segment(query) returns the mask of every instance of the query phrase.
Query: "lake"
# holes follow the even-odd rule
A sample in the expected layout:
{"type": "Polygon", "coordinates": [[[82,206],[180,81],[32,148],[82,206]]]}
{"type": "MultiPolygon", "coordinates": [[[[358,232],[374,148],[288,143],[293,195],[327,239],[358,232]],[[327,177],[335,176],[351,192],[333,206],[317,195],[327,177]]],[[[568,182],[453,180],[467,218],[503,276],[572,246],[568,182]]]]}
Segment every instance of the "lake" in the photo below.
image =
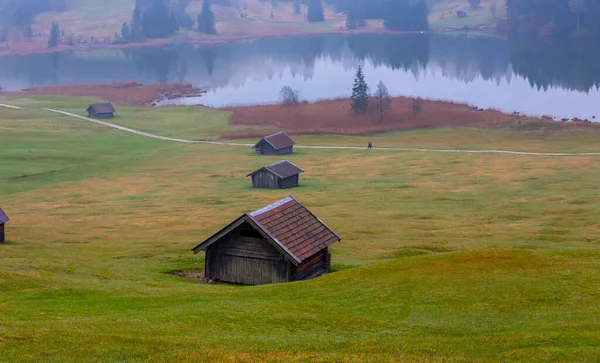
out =
{"type": "Polygon", "coordinates": [[[474,106],[533,115],[548,115],[559,118],[577,117],[590,119],[599,115],[600,47],[592,43],[578,43],[568,40],[550,40],[535,38],[507,39],[425,34],[408,35],[317,35],[282,38],[269,38],[206,46],[184,44],[163,47],[58,53],[0,57],[0,85],[7,90],[19,90],[27,87],[64,84],[87,84],[135,81],[141,83],[186,82],[207,90],[205,96],[169,101],[178,104],[202,104],[218,107],[222,106],[273,103],[279,101],[279,91],[286,84],[298,90],[302,99],[310,101],[349,96],[356,67],[362,66],[371,89],[375,89],[380,79],[384,82],[392,95],[411,96],[468,103],[474,106]]]}

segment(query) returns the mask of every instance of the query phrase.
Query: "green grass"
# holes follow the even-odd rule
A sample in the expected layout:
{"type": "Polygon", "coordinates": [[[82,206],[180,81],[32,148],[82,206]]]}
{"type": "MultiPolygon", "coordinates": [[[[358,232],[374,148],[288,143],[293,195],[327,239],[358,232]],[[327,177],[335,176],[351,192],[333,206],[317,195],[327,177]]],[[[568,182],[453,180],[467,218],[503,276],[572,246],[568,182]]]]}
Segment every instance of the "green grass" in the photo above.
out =
{"type": "MultiPolygon", "coordinates": [[[[305,169],[300,188],[290,191],[253,190],[245,174],[278,158],[255,156],[249,148],[178,144],[137,136],[39,110],[44,107],[77,110],[90,100],[54,98],[2,99],[2,103],[27,104],[28,110],[0,110],[0,204],[12,219],[7,228],[8,243],[0,246],[0,361],[507,361],[597,361],[600,357],[600,282],[598,157],[549,157],[328,150],[300,150],[286,158],[305,169]],[[166,274],[170,270],[203,268],[203,256],[193,256],[189,249],[236,217],[291,193],[341,235],[344,241],[332,246],[333,274],[307,282],[255,287],[203,284],[166,274]]],[[[506,130],[449,130],[397,133],[374,137],[375,143],[394,143],[448,148],[454,146],[530,148],[528,141],[546,150],[595,149],[597,134],[558,134],[545,137],[506,130]]],[[[122,124],[173,135],[217,133],[229,114],[215,110],[170,108],[137,110],[119,107],[122,124]]],[[[361,137],[318,136],[314,142],[364,143],[361,137]]],[[[310,142],[311,136],[301,136],[299,143],[310,142]]]]}

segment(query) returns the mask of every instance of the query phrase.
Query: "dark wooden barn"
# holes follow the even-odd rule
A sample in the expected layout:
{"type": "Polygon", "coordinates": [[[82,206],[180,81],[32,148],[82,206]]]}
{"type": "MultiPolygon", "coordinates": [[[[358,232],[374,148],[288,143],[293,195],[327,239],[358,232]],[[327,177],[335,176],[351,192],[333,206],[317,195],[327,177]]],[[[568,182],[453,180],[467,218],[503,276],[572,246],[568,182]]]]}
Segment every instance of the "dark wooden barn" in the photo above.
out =
{"type": "Polygon", "coordinates": [[[256,150],[256,154],[269,155],[277,155],[288,154],[293,152],[293,148],[295,144],[294,140],[289,137],[285,132],[279,132],[262,138],[252,147],[256,150]]]}
{"type": "Polygon", "coordinates": [[[265,166],[246,176],[252,177],[252,183],[254,188],[277,189],[283,189],[297,187],[299,183],[299,174],[304,171],[290,162],[286,160],[277,163],[265,166]]]}
{"type": "Polygon", "coordinates": [[[290,196],[253,213],[246,213],[193,249],[194,255],[205,250],[205,279],[211,280],[254,285],[306,280],[320,276],[330,271],[330,254],[327,247],[342,239],[292,196],[290,196]]]}
{"type": "Polygon", "coordinates": [[[6,215],[4,211],[0,208],[0,243],[6,242],[5,241],[5,222],[6,224],[9,220],[8,216],[6,215]]]}
{"type": "Polygon", "coordinates": [[[88,107],[86,111],[88,112],[88,116],[94,118],[110,118],[114,117],[115,109],[111,103],[100,103],[98,104],[93,104],[88,107]]]}

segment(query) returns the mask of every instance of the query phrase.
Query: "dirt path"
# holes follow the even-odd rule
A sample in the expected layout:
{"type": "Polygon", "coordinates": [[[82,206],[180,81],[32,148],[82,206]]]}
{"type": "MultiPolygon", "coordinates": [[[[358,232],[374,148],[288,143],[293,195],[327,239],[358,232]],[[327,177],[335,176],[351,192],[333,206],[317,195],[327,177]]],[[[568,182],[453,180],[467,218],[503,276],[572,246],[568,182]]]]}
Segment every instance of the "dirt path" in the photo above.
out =
{"type": "MultiPolygon", "coordinates": [[[[388,148],[373,148],[373,150],[386,151],[423,152],[446,153],[486,154],[501,154],[518,155],[541,156],[600,156],[600,152],[568,153],[556,153],[534,152],[515,151],[503,150],[472,150],[450,149],[405,148],[392,147],[388,148]]],[[[91,122],[123,131],[147,137],[168,141],[191,144],[205,144],[248,147],[254,146],[254,144],[193,140],[189,140],[167,137],[136,130],[91,118],[64,111],[49,109],[43,109],[47,111],[91,122]]],[[[299,149],[324,149],[347,150],[365,150],[365,147],[347,146],[300,146],[294,146],[299,149]]]]}
{"type": "MultiPolygon", "coordinates": [[[[395,148],[373,148],[373,150],[388,151],[434,152],[441,153],[463,153],[482,154],[486,153],[497,154],[525,155],[538,156],[593,156],[600,155],[600,152],[578,153],[554,153],[532,152],[513,151],[503,150],[471,150],[449,149],[404,148],[395,148]]],[[[250,147],[254,144],[209,141],[193,140],[188,140],[161,136],[136,130],[102,121],[79,115],[63,111],[50,109],[44,109],[48,111],[92,122],[124,131],[152,138],[183,143],[192,143],[250,147]]],[[[365,150],[365,147],[347,146],[303,146],[299,145],[295,148],[302,149],[326,149],[359,150],[365,150]]]]}
{"type": "Polygon", "coordinates": [[[22,107],[10,105],[4,104],[0,104],[0,107],[4,108],[15,109],[22,109],[22,107]]]}

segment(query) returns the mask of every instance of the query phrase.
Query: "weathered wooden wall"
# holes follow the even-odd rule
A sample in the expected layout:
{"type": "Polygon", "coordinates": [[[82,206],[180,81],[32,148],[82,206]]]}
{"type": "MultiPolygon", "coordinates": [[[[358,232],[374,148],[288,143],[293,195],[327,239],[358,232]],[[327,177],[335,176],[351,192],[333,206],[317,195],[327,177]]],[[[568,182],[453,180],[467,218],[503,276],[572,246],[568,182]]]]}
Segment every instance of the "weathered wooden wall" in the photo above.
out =
{"type": "Polygon", "coordinates": [[[320,276],[330,272],[330,255],[327,248],[325,248],[314,255],[310,257],[303,261],[300,265],[296,266],[293,276],[293,280],[296,281],[306,280],[320,276]]]}
{"type": "Polygon", "coordinates": [[[279,178],[272,173],[266,170],[263,170],[252,175],[252,183],[254,188],[277,189],[285,189],[294,187],[298,186],[299,180],[299,175],[294,175],[284,179],[279,178]]]}
{"type": "Polygon", "coordinates": [[[279,180],[279,188],[281,189],[285,189],[295,187],[297,187],[299,183],[299,174],[297,174],[287,178],[279,180]]]}
{"type": "Polygon", "coordinates": [[[261,171],[256,173],[252,175],[252,180],[253,186],[254,188],[279,189],[279,179],[272,173],[266,170],[261,171]]]}
{"type": "Polygon", "coordinates": [[[115,114],[111,113],[97,113],[94,111],[88,111],[88,117],[100,119],[113,118],[115,114]]]}
{"type": "Polygon", "coordinates": [[[248,225],[242,225],[220,240],[207,248],[205,267],[206,278],[235,283],[252,285],[287,282],[291,280],[292,266],[281,253],[248,225]]]}
{"type": "Polygon", "coordinates": [[[275,150],[271,144],[264,140],[262,140],[256,147],[255,149],[257,154],[268,155],[277,155],[288,154],[293,152],[293,146],[289,146],[289,147],[278,150],[275,150]]]}

